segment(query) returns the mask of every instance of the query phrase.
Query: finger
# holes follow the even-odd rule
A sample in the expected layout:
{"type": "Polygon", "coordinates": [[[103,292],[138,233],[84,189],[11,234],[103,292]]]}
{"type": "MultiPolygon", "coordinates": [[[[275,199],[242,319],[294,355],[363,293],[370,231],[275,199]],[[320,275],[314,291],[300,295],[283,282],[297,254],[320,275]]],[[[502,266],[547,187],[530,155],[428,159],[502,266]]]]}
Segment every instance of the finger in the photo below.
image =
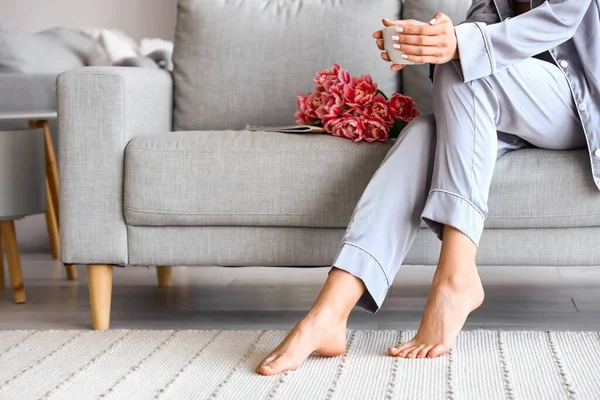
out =
{"type": "Polygon", "coordinates": [[[399,71],[403,69],[403,68],[407,66],[403,64],[391,64],[393,65],[389,68],[393,71],[399,71]]]}
{"type": "Polygon", "coordinates": [[[442,24],[438,24],[434,25],[424,24],[420,25],[410,24],[403,24],[399,27],[403,30],[402,34],[412,35],[416,35],[433,36],[438,35],[444,33],[446,28],[442,24]]]}
{"type": "Polygon", "coordinates": [[[376,42],[377,45],[380,50],[384,50],[384,43],[382,39],[377,39],[376,42]]]}
{"type": "Polygon", "coordinates": [[[385,19],[386,18],[382,19],[383,24],[387,27],[394,26],[415,25],[427,25],[427,24],[413,19],[403,20],[393,20],[385,19]]]}
{"type": "Polygon", "coordinates": [[[401,22],[401,20],[391,20],[383,18],[382,21],[383,25],[387,27],[394,26],[399,26],[399,25],[401,22]]]}
{"type": "Polygon", "coordinates": [[[450,21],[450,18],[446,15],[441,12],[439,12],[435,14],[435,15],[429,22],[430,25],[436,25],[436,24],[445,22],[450,21]]]}
{"type": "Polygon", "coordinates": [[[372,38],[379,39],[383,38],[383,34],[382,30],[381,30],[374,32],[372,36],[374,37],[372,38]]]}
{"type": "Polygon", "coordinates": [[[402,44],[399,49],[405,54],[410,55],[424,56],[428,56],[443,57],[443,49],[438,47],[430,46],[419,46],[402,44]]]}
{"type": "Polygon", "coordinates": [[[391,60],[388,55],[387,52],[382,52],[381,54],[381,58],[385,60],[386,61],[391,62],[391,60]]]}
{"type": "Polygon", "coordinates": [[[419,64],[427,64],[425,63],[434,64],[439,64],[440,58],[440,57],[428,55],[428,56],[415,55],[411,54],[403,54],[402,56],[405,60],[413,62],[419,64]]]}
{"type": "Polygon", "coordinates": [[[422,46],[430,46],[439,45],[439,37],[435,36],[411,35],[405,34],[398,35],[398,40],[394,41],[402,45],[406,44],[422,46]]]}

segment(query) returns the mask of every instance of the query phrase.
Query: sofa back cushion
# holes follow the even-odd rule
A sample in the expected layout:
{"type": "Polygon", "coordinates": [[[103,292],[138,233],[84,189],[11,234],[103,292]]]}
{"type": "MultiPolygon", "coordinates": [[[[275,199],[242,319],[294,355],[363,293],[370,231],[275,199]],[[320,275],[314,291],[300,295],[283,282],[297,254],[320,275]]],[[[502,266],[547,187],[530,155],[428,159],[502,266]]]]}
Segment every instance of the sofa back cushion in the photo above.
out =
{"type": "MultiPolygon", "coordinates": [[[[456,26],[466,18],[466,14],[472,2],[471,0],[404,0],[404,4],[402,14],[402,19],[413,19],[421,21],[428,21],[438,12],[442,12],[448,15],[456,26]]],[[[431,111],[431,102],[432,84],[429,78],[429,65],[409,66],[402,71],[403,79],[403,93],[412,97],[415,101],[416,105],[422,113],[427,113],[431,111]]]]}
{"type": "Polygon", "coordinates": [[[27,33],[0,27],[0,73],[27,73],[58,74],[71,69],[84,66],[84,54],[87,50],[87,45],[91,49],[92,42],[76,32],[58,28],[37,33],[27,33]]]}
{"type": "Polygon", "coordinates": [[[371,74],[381,90],[390,95],[399,89],[399,74],[390,71],[388,65],[382,61],[371,34],[382,26],[380,18],[398,19],[401,11],[401,0],[272,0],[268,1],[232,0],[179,0],[174,55],[174,130],[243,129],[246,124],[275,125],[294,123],[297,95],[314,89],[313,79],[316,72],[331,67],[335,61],[354,75],[371,74]]]}

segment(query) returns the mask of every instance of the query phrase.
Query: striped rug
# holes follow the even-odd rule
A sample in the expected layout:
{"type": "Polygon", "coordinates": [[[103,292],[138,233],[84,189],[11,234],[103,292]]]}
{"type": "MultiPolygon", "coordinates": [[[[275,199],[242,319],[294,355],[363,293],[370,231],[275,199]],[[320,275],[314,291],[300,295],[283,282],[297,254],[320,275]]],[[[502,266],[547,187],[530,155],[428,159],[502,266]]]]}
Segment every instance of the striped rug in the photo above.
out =
{"type": "Polygon", "coordinates": [[[414,333],[406,331],[348,331],[348,350],[344,355],[334,358],[311,357],[300,370],[273,377],[263,377],[254,373],[254,368],[286,335],[282,331],[166,331],[116,330],[100,332],[87,331],[0,331],[0,399],[230,399],[428,399],[600,399],[600,334],[595,332],[513,332],[475,331],[461,333],[451,354],[437,359],[407,360],[386,356],[387,346],[408,340],[414,333]]]}

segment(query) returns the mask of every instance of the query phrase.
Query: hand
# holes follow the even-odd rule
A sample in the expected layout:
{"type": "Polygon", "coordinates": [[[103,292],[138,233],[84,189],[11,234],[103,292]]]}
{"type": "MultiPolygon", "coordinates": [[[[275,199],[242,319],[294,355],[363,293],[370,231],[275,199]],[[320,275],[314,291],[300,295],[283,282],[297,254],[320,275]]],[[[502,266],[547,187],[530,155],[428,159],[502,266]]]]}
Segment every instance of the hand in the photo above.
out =
{"type": "Polygon", "coordinates": [[[420,63],[441,64],[446,63],[451,60],[459,58],[457,40],[452,21],[448,16],[442,13],[437,13],[432,20],[425,24],[421,22],[409,20],[403,21],[386,21],[391,24],[385,26],[398,26],[402,32],[397,33],[398,39],[394,46],[405,53],[403,57],[409,61],[420,63]]]}
{"type": "MultiPolygon", "coordinates": [[[[381,56],[385,61],[390,62],[391,61],[387,53],[384,49],[383,33],[382,29],[378,31],[374,32],[373,36],[376,40],[377,47],[382,51],[381,56]]],[[[391,20],[383,19],[382,22],[386,27],[393,26],[400,26],[401,23],[404,24],[408,23],[413,24],[416,26],[426,26],[429,24],[414,20],[391,20]]],[[[390,68],[393,71],[399,71],[408,65],[404,64],[392,64],[390,68]]]]}

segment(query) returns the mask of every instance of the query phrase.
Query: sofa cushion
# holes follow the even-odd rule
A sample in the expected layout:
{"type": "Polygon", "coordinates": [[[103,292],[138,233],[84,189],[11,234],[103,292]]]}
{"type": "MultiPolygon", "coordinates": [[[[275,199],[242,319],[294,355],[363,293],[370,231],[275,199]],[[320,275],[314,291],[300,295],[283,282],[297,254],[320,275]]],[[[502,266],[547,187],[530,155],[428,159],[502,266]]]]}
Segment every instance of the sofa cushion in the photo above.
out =
{"type": "Polygon", "coordinates": [[[84,66],[84,62],[72,48],[76,43],[72,40],[65,44],[61,41],[66,39],[65,31],[57,30],[46,31],[35,34],[16,31],[10,31],[5,28],[0,27],[0,73],[49,73],[58,74],[71,69],[84,66]]]}
{"type": "Polygon", "coordinates": [[[131,140],[126,150],[124,207],[127,223],[134,225],[228,225],[342,227],[347,224],[354,207],[371,177],[390,147],[392,143],[354,143],[346,139],[324,135],[234,131],[200,131],[144,136],[131,140]]]}
{"type": "Polygon", "coordinates": [[[177,25],[173,58],[174,66],[175,101],[174,122],[175,130],[208,130],[243,129],[246,124],[263,125],[278,125],[294,123],[297,95],[314,90],[313,78],[318,71],[328,68],[336,61],[353,75],[370,74],[386,94],[390,95],[398,90],[399,73],[393,73],[382,59],[371,34],[382,27],[381,18],[399,19],[401,0],[290,1],[192,0],[179,0],[177,25]]]}
{"type": "MultiPolygon", "coordinates": [[[[466,14],[472,2],[471,0],[405,0],[401,16],[405,19],[415,19],[421,21],[428,21],[438,12],[443,12],[450,17],[456,26],[466,18],[466,14]]],[[[403,80],[403,93],[412,97],[415,101],[416,105],[422,113],[429,113],[432,108],[431,94],[432,92],[432,84],[429,78],[429,64],[406,67],[402,72],[403,80]]]]}
{"type": "MultiPolygon", "coordinates": [[[[372,176],[390,147],[392,143],[354,143],[348,140],[324,135],[295,135],[276,133],[237,131],[197,131],[144,136],[131,140],[126,150],[124,209],[127,224],[153,226],[172,225],[286,226],[343,228],[347,226],[355,206],[372,176]]],[[[489,199],[490,215],[485,225],[489,228],[520,228],[600,226],[600,193],[595,187],[589,171],[589,157],[585,150],[562,152],[527,149],[509,153],[498,161],[489,199]]]]}

